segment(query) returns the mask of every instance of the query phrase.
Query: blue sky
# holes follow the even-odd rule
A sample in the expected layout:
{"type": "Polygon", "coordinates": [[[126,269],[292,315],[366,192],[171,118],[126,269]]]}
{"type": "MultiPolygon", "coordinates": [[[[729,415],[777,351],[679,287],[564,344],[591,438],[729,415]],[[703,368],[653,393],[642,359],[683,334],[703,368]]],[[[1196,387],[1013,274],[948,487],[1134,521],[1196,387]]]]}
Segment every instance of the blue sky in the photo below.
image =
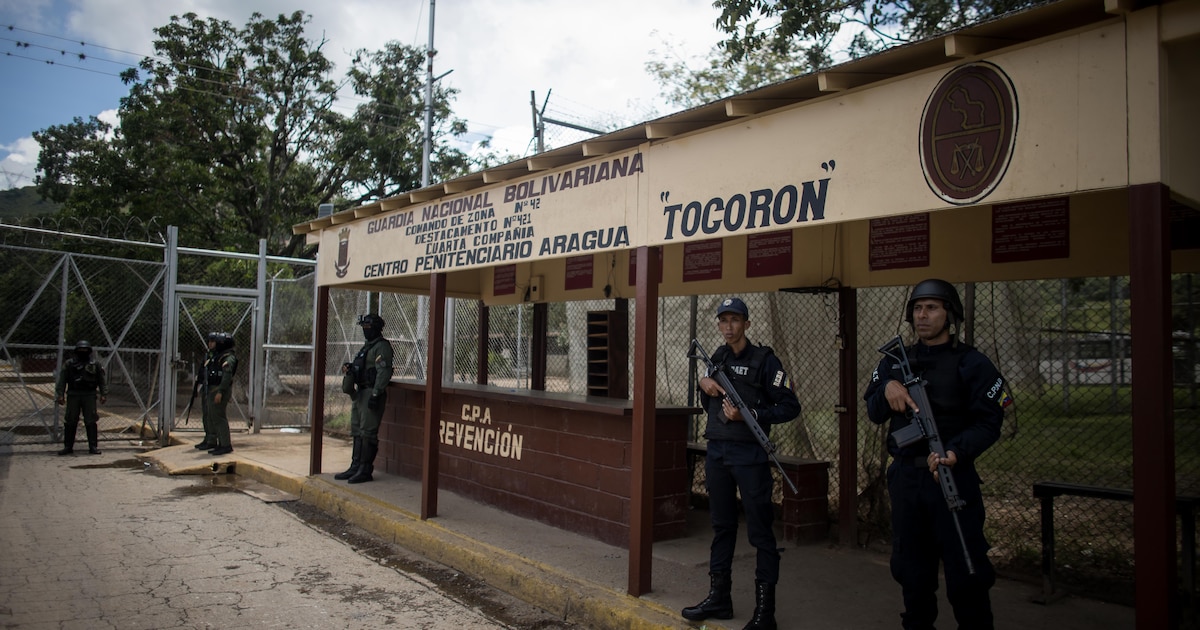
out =
{"type": "MultiPolygon", "coordinates": [[[[713,25],[718,14],[709,0],[608,0],[604,2],[578,2],[574,0],[443,0],[435,5],[435,75],[453,71],[441,80],[460,90],[454,107],[457,115],[468,120],[474,141],[491,136],[493,147],[524,155],[531,147],[530,91],[535,91],[539,106],[552,89],[547,116],[587,125],[616,120],[630,124],[670,112],[643,66],[657,53],[667,51],[696,65],[720,38],[713,25]]],[[[0,86],[0,190],[32,185],[38,155],[32,132],[95,115],[116,124],[115,111],[127,90],[116,75],[152,50],[153,28],[168,23],[170,16],[190,12],[229,21],[240,28],[254,11],[269,17],[302,9],[314,17],[307,30],[310,39],[326,38],[325,53],[339,66],[335,76],[341,78],[353,49],[380,49],[388,40],[425,47],[429,31],[429,0],[0,0],[0,86]]],[[[354,102],[343,102],[347,112],[354,102]]]]}

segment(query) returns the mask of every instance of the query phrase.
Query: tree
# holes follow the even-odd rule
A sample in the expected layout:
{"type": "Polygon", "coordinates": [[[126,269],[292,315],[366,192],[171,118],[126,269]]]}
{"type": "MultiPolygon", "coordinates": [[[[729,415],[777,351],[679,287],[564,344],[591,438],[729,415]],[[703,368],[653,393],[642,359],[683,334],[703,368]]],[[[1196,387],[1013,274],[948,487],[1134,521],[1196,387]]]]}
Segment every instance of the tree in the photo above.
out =
{"type": "MultiPolygon", "coordinates": [[[[358,109],[345,126],[341,141],[342,155],[350,166],[350,178],[361,185],[358,202],[373,198],[383,198],[420,187],[423,154],[424,88],[425,52],[393,42],[380,51],[357,50],[349,75],[349,81],[356,95],[367,98],[369,102],[358,109]],[[354,154],[365,150],[364,159],[353,159],[354,154]]],[[[434,137],[439,139],[466,134],[467,127],[464,121],[450,118],[449,98],[458,92],[435,85],[433,103],[434,137]]],[[[466,173],[471,166],[464,153],[440,142],[431,148],[431,163],[440,163],[444,172],[466,173]]]]}
{"type": "Polygon", "coordinates": [[[730,37],[717,45],[728,55],[730,63],[737,63],[754,51],[765,48],[783,54],[799,42],[799,49],[813,70],[831,66],[830,48],[850,35],[845,51],[852,57],[864,56],[897,44],[923,39],[1040,3],[1046,0],[913,0],[909,3],[884,0],[714,0],[713,6],[721,10],[715,26],[730,37]]]}
{"type": "MultiPolygon", "coordinates": [[[[33,134],[42,146],[36,183],[41,196],[63,204],[65,214],[80,216],[126,215],[179,226],[183,242],[195,246],[253,252],[264,238],[272,255],[305,256],[304,237],[291,234],[291,226],[313,217],[319,204],[329,202],[348,207],[417,187],[421,165],[422,116],[416,116],[423,96],[422,50],[391,43],[380,53],[360,52],[346,79],[357,94],[369,98],[348,117],[334,111],[339,85],[329,78],[334,67],[321,50],[323,43],[305,38],[306,13],[297,12],[270,20],[254,12],[244,28],[188,13],[155,30],[154,55],[122,74],[131,91],[119,107],[120,125],[115,128],[93,117],[33,134]]],[[[465,124],[450,117],[451,90],[436,90],[434,108],[437,148],[430,162],[437,177],[457,175],[470,167],[463,153],[444,146],[447,137],[464,132],[465,124]]]]}
{"type": "Polygon", "coordinates": [[[679,47],[664,39],[665,52],[651,51],[652,60],[645,64],[646,71],[658,80],[668,103],[683,108],[695,107],[735,94],[744,92],[812,70],[806,60],[797,56],[795,45],[785,41],[784,53],[768,48],[761,48],[750,51],[741,59],[735,62],[730,59],[727,53],[718,47],[713,48],[702,61],[703,68],[693,69],[687,61],[674,52],[679,47]]]}

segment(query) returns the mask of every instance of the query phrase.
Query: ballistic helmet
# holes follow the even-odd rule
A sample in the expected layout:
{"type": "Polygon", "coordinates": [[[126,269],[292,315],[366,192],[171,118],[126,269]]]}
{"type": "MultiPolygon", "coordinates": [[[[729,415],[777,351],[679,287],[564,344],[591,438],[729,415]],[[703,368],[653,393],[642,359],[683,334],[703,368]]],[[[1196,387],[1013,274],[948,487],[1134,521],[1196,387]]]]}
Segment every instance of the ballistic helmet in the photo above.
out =
{"type": "Polygon", "coordinates": [[[913,324],[913,314],[915,302],[920,299],[935,299],[942,300],[945,308],[950,315],[950,319],[947,324],[960,323],[964,321],[964,309],[958,293],[954,286],[945,280],[937,279],[927,279],[917,284],[914,288],[906,305],[905,318],[908,323],[913,324]]]}
{"type": "Polygon", "coordinates": [[[206,341],[211,342],[215,342],[214,351],[221,352],[230,349],[234,347],[234,340],[232,335],[222,332],[210,332],[206,337],[206,341]]]}
{"type": "Polygon", "coordinates": [[[357,323],[356,324],[365,328],[370,328],[377,331],[382,331],[385,325],[383,318],[376,314],[371,313],[359,316],[357,323]]]}
{"type": "Polygon", "coordinates": [[[88,340],[82,340],[78,340],[75,346],[74,351],[79,354],[92,354],[92,347],[88,340]]]}

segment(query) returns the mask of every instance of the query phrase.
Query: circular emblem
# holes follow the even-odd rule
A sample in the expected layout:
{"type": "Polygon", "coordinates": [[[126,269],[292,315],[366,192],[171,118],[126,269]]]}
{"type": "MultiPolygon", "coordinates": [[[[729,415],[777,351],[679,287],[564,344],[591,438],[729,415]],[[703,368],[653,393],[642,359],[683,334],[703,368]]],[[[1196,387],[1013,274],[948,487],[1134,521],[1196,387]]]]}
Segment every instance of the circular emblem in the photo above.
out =
{"type": "Polygon", "coordinates": [[[930,95],[923,113],[920,131],[920,149],[922,169],[927,182],[933,192],[944,201],[956,205],[968,205],[978,202],[992,192],[1002,179],[1011,159],[1015,142],[1018,111],[1016,95],[1010,80],[997,66],[983,61],[957,67],[944,77],[930,95]]]}

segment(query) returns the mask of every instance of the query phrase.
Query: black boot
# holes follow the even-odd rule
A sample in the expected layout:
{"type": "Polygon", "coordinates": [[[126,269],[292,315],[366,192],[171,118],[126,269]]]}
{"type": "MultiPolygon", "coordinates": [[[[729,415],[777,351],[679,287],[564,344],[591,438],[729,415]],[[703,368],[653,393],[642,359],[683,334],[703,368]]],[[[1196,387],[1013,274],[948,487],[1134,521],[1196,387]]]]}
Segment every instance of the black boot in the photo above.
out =
{"type": "Polygon", "coordinates": [[[775,596],[776,584],[756,580],[756,606],[751,620],[744,626],[743,630],[777,630],[777,625],[775,618],[775,596]]]}
{"type": "Polygon", "coordinates": [[[353,476],[349,478],[348,484],[354,484],[373,481],[373,461],[377,454],[378,450],[378,442],[362,438],[363,442],[362,453],[362,459],[359,467],[353,476]]]}
{"type": "Polygon", "coordinates": [[[73,447],[75,440],[75,429],[67,429],[64,425],[64,448],[58,452],[58,455],[73,455],[73,447]]]}
{"type": "Polygon", "coordinates": [[[361,464],[362,444],[363,438],[359,437],[353,437],[352,444],[352,460],[348,469],[340,473],[334,475],[334,479],[339,480],[347,480],[354,476],[361,464]]]}
{"type": "Polygon", "coordinates": [[[709,618],[724,619],[731,619],[734,615],[731,597],[731,572],[710,572],[710,590],[706,598],[695,606],[686,608],[681,611],[683,617],[692,621],[701,621],[709,618]]]}
{"type": "Polygon", "coordinates": [[[89,454],[100,454],[98,447],[98,426],[94,423],[85,424],[85,428],[89,446],[89,454]]]}
{"type": "Polygon", "coordinates": [[[215,448],[216,444],[214,442],[210,442],[207,434],[203,441],[193,446],[198,450],[207,450],[215,448]]]}

